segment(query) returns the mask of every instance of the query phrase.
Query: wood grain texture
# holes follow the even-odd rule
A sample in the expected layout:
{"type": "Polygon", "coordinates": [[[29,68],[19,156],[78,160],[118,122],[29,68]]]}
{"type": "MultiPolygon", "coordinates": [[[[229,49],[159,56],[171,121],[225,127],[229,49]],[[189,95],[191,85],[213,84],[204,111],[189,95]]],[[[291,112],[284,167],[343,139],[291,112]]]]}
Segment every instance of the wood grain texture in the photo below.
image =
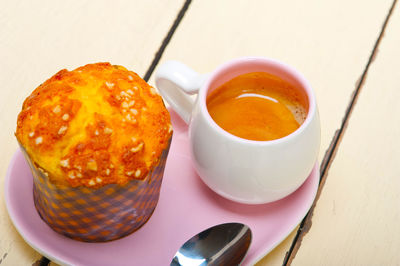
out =
{"type": "MultiPolygon", "coordinates": [[[[321,161],[336,131],[340,126],[350,99],[358,81],[363,72],[392,1],[363,1],[359,0],[347,1],[320,1],[314,0],[292,1],[210,1],[193,1],[185,16],[161,59],[160,64],[167,60],[180,60],[200,72],[209,72],[222,63],[235,57],[252,55],[271,57],[285,62],[297,68],[311,83],[316,93],[322,124],[322,140],[319,158],[321,161]]],[[[263,259],[260,265],[281,265],[292,241],[286,239],[285,244],[278,246],[280,259],[263,259]]],[[[149,81],[154,84],[154,76],[149,81]]],[[[294,233],[289,237],[293,239],[294,233]]]]}
{"type": "Polygon", "coordinates": [[[351,114],[356,105],[359,94],[364,85],[370,67],[377,55],[380,43],[383,38],[386,28],[394,9],[397,0],[394,0],[390,8],[383,24],[380,32],[364,71],[359,81],[350,101],[347,108],[346,113],[342,120],[342,126],[336,131],[334,136],[321,164],[321,173],[320,184],[315,201],[305,219],[302,221],[301,228],[298,232],[287,257],[285,263],[291,264],[301,245],[303,237],[308,233],[312,225],[312,220],[314,211],[324,187],[327,178],[327,174],[333,162],[342,139],[348,125],[351,114]]]}
{"type": "Polygon", "coordinates": [[[400,125],[398,116],[400,109],[398,102],[400,95],[400,77],[398,73],[400,66],[400,7],[397,3],[379,46],[378,53],[368,72],[364,85],[361,90],[335,158],[329,170],[325,186],[314,213],[313,224],[309,232],[303,239],[302,245],[291,265],[400,265],[400,255],[398,251],[400,244],[400,230],[398,223],[400,216],[400,167],[399,163],[400,153],[400,125]]]}
{"type": "Polygon", "coordinates": [[[28,246],[14,229],[5,208],[3,192],[4,186],[4,179],[7,167],[13,154],[17,148],[17,143],[13,135],[15,130],[17,115],[21,109],[23,100],[40,84],[55,73],[63,68],[73,69],[81,65],[94,62],[105,61],[125,66],[143,76],[182,6],[183,0],[117,1],[50,1],[20,1],[2,0],[0,4],[0,77],[0,123],[2,127],[0,138],[2,157],[0,164],[1,181],[0,186],[0,259],[1,265],[26,265],[31,264],[40,259],[40,255],[28,246]]]}

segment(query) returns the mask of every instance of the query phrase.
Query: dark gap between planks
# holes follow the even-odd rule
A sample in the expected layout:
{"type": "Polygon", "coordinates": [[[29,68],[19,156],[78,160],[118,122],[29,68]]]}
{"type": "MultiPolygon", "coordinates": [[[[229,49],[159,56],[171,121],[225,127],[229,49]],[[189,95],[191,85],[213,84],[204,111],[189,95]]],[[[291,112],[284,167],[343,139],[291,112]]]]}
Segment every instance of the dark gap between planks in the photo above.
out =
{"type": "MultiPolygon", "coordinates": [[[[395,7],[397,0],[394,0],[390,8],[383,24],[380,32],[369,58],[366,66],[359,81],[348,106],[345,112],[345,114],[340,127],[337,131],[331,142],[331,144],[324,157],[320,167],[320,185],[318,189],[318,193],[322,190],[324,182],[321,182],[327,178],[326,175],[332,162],[334,155],[337,149],[340,144],[341,139],[347,126],[348,122],[350,116],[365,80],[367,74],[370,66],[373,61],[378,49],[379,44],[383,37],[386,27],[395,7]]],[[[293,259],[291,255],[296,255],[297,251],[293,254],[296,245],[302,235],[306,220],[308,219],[311,214],[312,217],[313,210],[315,206],[316,200],[312,207],[302,221],[294,239],[290,248],[285,257],[282,265],[287,266],[291,259],[293,259]]]]}
{"type": "Polygon", "coordinates": [[[179,12],[174,22],[167,35],[164,39],[159,49],[155,55],[153,60],[145,75],[143,79],[147,82],[151,76],[154,71],[155,68],[159,62],[164,52],[172,37],[180,23],[188,8],[191,2],[191,0],[186,0],[183,6],[179,12]]]}

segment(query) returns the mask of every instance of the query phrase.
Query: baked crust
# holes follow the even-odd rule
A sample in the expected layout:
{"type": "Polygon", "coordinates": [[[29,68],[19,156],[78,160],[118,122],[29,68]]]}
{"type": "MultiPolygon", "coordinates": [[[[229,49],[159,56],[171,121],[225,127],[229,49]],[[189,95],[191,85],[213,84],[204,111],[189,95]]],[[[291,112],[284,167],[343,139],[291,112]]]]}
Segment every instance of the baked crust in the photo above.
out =
{"type": "Polygon", "coordinates": [[[51,182],[75,187],[80,186],[96,188],[109,184],[125,184],[132,179],[143,180],[157,163],[162,152],[167,146],[172,133],[169,114],[161,98],[154,88],[149,85],[135,73],[120,66],[116,66],[109,63],[97,63],[83,66],[72,71],[62,70],[35,89],[32,93],[24,102],[22,110],[18,117],[16,135],[19,142],[24,148],[34,163],[48,175],[51,182]]]}

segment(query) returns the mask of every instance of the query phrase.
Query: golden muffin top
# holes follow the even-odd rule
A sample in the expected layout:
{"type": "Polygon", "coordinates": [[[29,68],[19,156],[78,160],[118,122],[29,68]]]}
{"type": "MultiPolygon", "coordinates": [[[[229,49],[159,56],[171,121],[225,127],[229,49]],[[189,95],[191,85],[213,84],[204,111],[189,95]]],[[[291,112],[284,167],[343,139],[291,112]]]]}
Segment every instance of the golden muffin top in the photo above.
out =
{"type": "Polygon", "coordinates": [[[172,131],[169,114],[157,92],[135,73],[120,66],[112,65],[108,63],[98,63],[85,65],[72,71],[62,70],[35,89],[29,97],[25,100],[17,122],[16,137],[38,168],[43,170],[52,182],[71,186],[84,186],[96,188],[108,184],[124,184],[133,179],[144,179],[156,164],[163,150],[167,147],[172,131]]]}

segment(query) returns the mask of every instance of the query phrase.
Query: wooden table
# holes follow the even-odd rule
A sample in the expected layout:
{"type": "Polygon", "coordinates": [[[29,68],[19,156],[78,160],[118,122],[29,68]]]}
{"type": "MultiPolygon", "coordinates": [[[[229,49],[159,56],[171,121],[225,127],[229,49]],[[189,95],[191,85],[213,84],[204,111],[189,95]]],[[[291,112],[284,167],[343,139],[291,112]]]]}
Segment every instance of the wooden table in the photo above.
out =
{"type": "Polygon", "coordinates": [[[13,227],[5,208],[3,193],[5,172],[17,145],[14,135],[16,117],[26,96],[44,80],[62,68],[72,69],[90,62],[107,61],[125,66],[135,71],[154,85],[154,71],[164,60],[175,59],[184,62],[200,72],[208,72],[229,59],[249,55],[272,57],[294,66],[307,77],[316,92],[322,124],[322,140],[319,158],[321,165],[321,180],[318,194],[310,212],[298,228],[294,231],[276,248],[260,261],[258,265],[400,265],[400,259],[400,141],[400,4],[395,0],[366,1],[356,0],[319,1],[315,0],[275,1],[202,0],[92,1],[30,1],[2,0],[0,5],[0,123],[3,129],[0,134],[2,156],[0,160],[0,265],[24,265],[46,261],[42,256],[27,245],[13,227]]]}

